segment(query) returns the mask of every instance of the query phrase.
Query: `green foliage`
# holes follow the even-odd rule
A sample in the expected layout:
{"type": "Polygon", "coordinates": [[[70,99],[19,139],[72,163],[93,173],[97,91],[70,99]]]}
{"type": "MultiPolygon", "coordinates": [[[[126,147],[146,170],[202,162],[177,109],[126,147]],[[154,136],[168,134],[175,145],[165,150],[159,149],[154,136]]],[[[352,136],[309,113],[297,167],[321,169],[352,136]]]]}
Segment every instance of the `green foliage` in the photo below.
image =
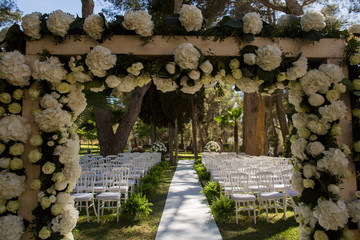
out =
{"type": "Polygon", "coordinates": [[[145,195],[151,202],[154,199],[156,192],[157,187],[155,186],[151,183],[144,183],[139,186],[138,191],[143,193],[143,195],[145,195]]]}
{"type": "Polygon", "coordinates": [[[5,26],[9,23],[11,23],[16,22],[21,20],[21,12],[18,8],[15,0],[2,0],[0,3],[0,28],[5,26]]]}
{"type": "Polygon", "coordinates": [[[210,204],[215,200],[220,197],[220,191],[221,191],[219,183],[215,181],[209,181],[203,188],[203,192],[207,198],[210,204]]]}
{"type": "Polygon", "coordinates": [[[127,217],[130,221],[132,221],[136,220],[136,217],[139,217],[139,219],[143,217],[147,217],[152,210],[150,207],[154,205],[153,204],[148,202],[148,199],[142,194],[144,193],[138,192],[140,193],[135,193],[131,195],[131,196],[124,205],[123,207],[122,214],[127,217]]]}
{"type": "Polygon", "coordinates": [[[210,207],[213,215],[216,221],[220,223],[224,223],[228,222],[231,217],[235,214],[235,202],[231,199],[228,198],[223,195],[221,195],[220,198],[216,198],[216,200],[212,202],[211,206],[210,207]]]}
{"type": "Polygon", "coordinates": [[[145,124],[140,118],[135,124],[133,130],[134,128],[134,133],[136,134],[138,138],[149,137],[150,135],[150,126],[149,124],[145,124]]]}
{"type": "Polygon", "coordinates": [[[206,182],[210,180],[210,172],[207,171],[205,167],[202,163],[198,163],[200,164],[196,164],[195,163],[194,168],[198,175],[199,180],[202,184],[202,182],[206,182]]]}

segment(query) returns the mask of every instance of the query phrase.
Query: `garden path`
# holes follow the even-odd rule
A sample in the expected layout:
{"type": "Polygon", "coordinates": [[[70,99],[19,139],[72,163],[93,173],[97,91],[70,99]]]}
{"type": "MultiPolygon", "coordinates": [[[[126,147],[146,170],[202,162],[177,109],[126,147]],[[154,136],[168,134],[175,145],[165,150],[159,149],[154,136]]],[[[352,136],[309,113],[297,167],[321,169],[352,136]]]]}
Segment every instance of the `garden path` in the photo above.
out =
{"type": "Polygon", "coordinates": [[[222,240],[219,230],[210,212],[209,206],[203,193],[199,193],[202,189],[197,177],[196,173],[193,169],[194,161],[188,160],[179,160],[175,174],[171,183],[163,213],[161,219],[156,238],[156,240],[222,240]]]}

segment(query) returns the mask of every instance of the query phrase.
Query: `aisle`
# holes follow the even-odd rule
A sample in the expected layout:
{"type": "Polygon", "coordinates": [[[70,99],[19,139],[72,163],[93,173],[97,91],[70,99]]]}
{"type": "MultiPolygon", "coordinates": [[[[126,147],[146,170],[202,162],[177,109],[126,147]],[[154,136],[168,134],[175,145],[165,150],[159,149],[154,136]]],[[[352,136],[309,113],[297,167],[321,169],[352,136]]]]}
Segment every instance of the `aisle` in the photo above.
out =
{"type": "Polygon", "coordinates": [[[203,189],[198,181],[196,173],[193,169],[194,162],[189,160],[179,160],[177,168],[171,184],[156,238],[156,240],[221,240],[222,238],[215,222],[210,212],[210,209],[204,195],[199,192],[203,189]]]}

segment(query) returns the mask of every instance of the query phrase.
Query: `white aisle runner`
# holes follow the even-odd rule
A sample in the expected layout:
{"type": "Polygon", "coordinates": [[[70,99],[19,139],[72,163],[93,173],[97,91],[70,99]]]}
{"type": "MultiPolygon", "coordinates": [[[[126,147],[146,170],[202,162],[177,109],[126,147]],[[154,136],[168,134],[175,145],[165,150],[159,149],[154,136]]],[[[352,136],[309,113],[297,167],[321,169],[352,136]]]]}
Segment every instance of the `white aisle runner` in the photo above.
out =
{"type": "Polygon", "coordinates": [[[198,181],[196,172],[193,169],[194,162],[190,160],[179,160],[177,168],[171,184],[157,234],[156,240],[222,240],[219,230],[210,212],[210,209],[203,193],[199,192],[203,189],[198,181]]]}

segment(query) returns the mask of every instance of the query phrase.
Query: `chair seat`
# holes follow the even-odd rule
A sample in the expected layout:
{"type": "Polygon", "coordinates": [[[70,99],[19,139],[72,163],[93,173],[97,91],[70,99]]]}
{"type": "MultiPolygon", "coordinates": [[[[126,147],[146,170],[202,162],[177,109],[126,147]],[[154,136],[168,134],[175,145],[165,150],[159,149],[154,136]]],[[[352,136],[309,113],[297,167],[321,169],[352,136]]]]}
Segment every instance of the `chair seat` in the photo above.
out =
{"type": "Polygon", "coordinates": [[[74,197],[74,201],[91,201],[93,198],[93,194],[91,193],[78,193],[71,195],[74,197]]]}
{"type": "Polygon", "coordinates": [[[103,192],[96,196],[97,199],[104,200],[116,200],[120,199],[120,194],[117,192],[103,192]]]}
{"type": "Polygon", "coordinates": [[[257,198],[253,195],[249,194],[232,194],[232,197],[234,201],[255,201],[256,199],[257,198]]]}
{"type": "Polygon", "coordinates": [[[279,191],[284,191],[286,188],[284,184],[274,184],[274,190],[279,191]]]}
{"type": "Polygon", "coordinates": [[[100,192],[104,191],[104,187],[102,186],[94,186],[94,192],[100,192]]]}
{"type": "Polygon", "coordinates": [[[248,188],[250,192],[258,192],[259,187],[257,186],[259,185],[249,185],[248,188]]]}
{"type": "Polygon", "coordinates": [[[279,192],[260,192],[259,194],[259,198],[267,200],[269,199],[273,199],[280,198],[284,197],[284,194],[279,192]]]}
{"type": "Polygon", "coordinates": [[[298,193],[294,190],[287,190],[286,193],[287,196],[294,197],[298,196],[298,193]]]}

